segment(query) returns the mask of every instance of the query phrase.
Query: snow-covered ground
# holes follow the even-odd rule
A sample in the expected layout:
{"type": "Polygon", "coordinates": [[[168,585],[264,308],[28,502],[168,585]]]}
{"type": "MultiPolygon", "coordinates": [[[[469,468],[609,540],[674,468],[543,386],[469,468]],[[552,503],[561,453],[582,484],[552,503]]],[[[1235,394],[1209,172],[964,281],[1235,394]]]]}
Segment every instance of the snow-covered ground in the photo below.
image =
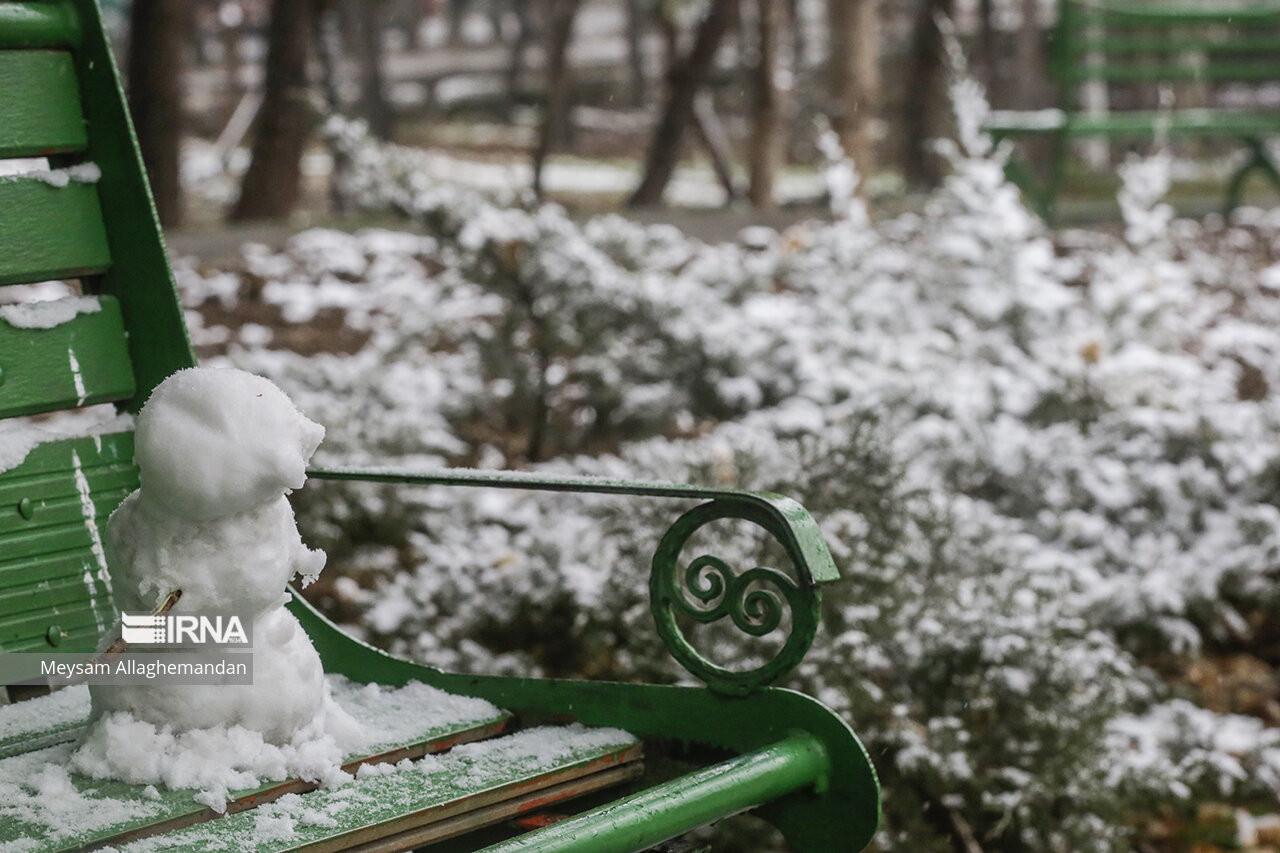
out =
{"type": "MultiPolygon", "coordinates": [[[[828,592],[818,644],[791,681],[845,713],[868,743],[886,784],[886,850],[939,850],[960,820],[991,850],[1128,850],[1142,814],[1214,800],[1275,802],[1280,793],[1280,732],[1259,718],[1211,712],[1167,677],[1208,654],[1263,651],[1280,616],[1280,211],[1242,210],[1232,222],[1175,220],[1161,201],[1170,167],[1159,158],[1125,168],[1124,237],[1087,232],[1048,233],[1023,206],[978,127],[980,93],[959,85],[960,140],[948,148],[954,174],[921,213],[872,222],[849,192],[857,176],[838,160],[827,171],[837,219],[777,232],[754,229],[735,243],[706,246],[670,228],[604,217],[578,225],[556,207],[525,207],[518,192],[459,188],[431,155],[371,144],[354,125],[334,127],[353,158],[350,191],[368,208],[400,210],[427,233],[305,231],[279,252],[247,246],[241,270],[179,272],[196,344],[226,348],[219,360],[269,376],[329,430],[320,460],[514,466],[764,488],[799,497],[820,521],[846,579],[828,592]],[[303,357],[278,347],[297,325],[325,320],[345,331],[303,357]],[[248,325],[219,324],[238,312],[258,318],[248,325]]],[[[659,538],[681,508],[661,501],[327,485],[299,495],[299,525],[348,572],[332,591],[367,636],[435,665],[496,671],[680,679],[654,634],[647,611],[647,566],[659,538]]],[[[706,544],[733,566],[757,559],[757,542],[729,533],[706,544]]],[[[746,661],[756,652],[736,634],[716,637],[720,659],[746,661]]]]}

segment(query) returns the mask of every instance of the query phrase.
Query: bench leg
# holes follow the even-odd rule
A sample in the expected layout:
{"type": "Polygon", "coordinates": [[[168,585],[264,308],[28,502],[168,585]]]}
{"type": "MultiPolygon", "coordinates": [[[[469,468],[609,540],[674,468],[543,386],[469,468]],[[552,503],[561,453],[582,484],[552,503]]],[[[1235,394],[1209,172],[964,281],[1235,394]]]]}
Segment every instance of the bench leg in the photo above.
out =
{"type": "MultiPolygon", "coordinates": [[[[1004,167],[1006,179],[1019,188],[1030,207],[1047,222],[1051,219],[1053,204],[1053,188],[1041,184],[1034,174],[1028,162],[1011,153],[1004,167]]],[[[998,145],[1010,138],[1006,134],[992,133],[993,144],[998,145]]],[[[1055,149],[1054,156],[1058,154],[1055,149]]]]}
{"type": "Polygon", "coordinates": [[[1250,137],[1243,140],[1251,153],[1250,157],[1232,176],[1228,184],[1224,209],[1224,216],[1229,214],[1240,205],[1244,181],[1250,172],[1259,168],[1279,190],[1280,188],[1280,170],[1272,159],[1264,141],[1257,137],[1250,137]]]}

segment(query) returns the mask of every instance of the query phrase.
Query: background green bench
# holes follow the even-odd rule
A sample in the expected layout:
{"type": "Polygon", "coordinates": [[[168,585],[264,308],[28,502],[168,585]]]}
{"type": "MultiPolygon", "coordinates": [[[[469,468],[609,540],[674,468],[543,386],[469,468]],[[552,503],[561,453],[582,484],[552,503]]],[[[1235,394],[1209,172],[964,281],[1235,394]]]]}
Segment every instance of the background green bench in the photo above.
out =
{"type": "Polygon", "coordinates": [[[1034,112],[994,111],[985,126],[996,139],[1017,135],[1049,134],[1053,145],[1048,177],[1037,181],[1020,161],[1011,161],[1009,173],[1043,214],[1051,215],[1057,202],[1071,141],[1091,137],[1125,140],[1214,137],[1238,140],[1249,155],[1227,182],[1226,210],[1238,207],[1245,178],[1257,169],[1280,189],[1280,173],[1267,148],[1267,140],[1280,136],[1280,111],[1275,104],[1233,106],[1230,102],[1254,98],[1260,85],[1280,83],[1280,4],[1273,2],[1157,2],[1093,0],[1062,0],[1053,39],[1050,72],[1059,87],[1059,109],[1034,112]],[[1092,83],[1107,86],[1109,106],[1106,114],[1090,114],[1082,101],[1082,85],[1092,83]],[[1161,88],[1173,95],[1172,103],[1160,105],[1161,88]],[[1196,103],[1186,103],[1192,84],[1197,88],[1196,103]],[[1226,98],[1228,87],[1236,97],[1226,98]]]}

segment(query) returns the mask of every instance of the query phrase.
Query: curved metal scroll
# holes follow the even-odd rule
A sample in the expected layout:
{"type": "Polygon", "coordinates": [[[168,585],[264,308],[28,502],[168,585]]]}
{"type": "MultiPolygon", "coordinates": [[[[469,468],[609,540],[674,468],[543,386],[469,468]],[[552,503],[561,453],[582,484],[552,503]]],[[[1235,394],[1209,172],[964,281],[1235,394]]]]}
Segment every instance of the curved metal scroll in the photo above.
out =
{"type": "Polygon", "coordinates": [[[780,570],[757,566],[736,574],[725,561],[711,555],[697,556],[682,569],[679,561],[682,550],[691,537],[705,525],[723,519],[742,519],[761,527],[782,544],[794,566],[804,566],[803,555],[796,552],[793,538],[775,516],[750,503],[715,499],[686,512],[666,531],[654,555],[650,581],[651,609],[658,632],[671,654],[690,672],[717,692],[741,696],[771,683],[794,668],[809,650],[816,634],[820,611],[820,592],[812,585],[798,582],[780,570]],[[755,669],[742,671],[725,668],[706,659],[685,637],[676,617],[683,616],[703,625],[728,617],[739,631],[760,638],[775,632],[789,610],[792,630],[780,650],[768,662],[755,669]]]}

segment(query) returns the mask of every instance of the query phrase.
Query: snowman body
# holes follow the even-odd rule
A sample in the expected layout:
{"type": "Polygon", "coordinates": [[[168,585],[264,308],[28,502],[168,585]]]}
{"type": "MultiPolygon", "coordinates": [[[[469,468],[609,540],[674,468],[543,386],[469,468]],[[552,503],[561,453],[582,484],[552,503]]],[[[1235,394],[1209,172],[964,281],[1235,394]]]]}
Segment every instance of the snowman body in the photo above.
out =
{"type": "Polygon", "coordinates": [[[288,582],[297,574],[307,583],[322,570],[326,556],[303,545],[286,494],[305,480],[305,465],[323,437],[323,428],[305,418],[270,381],[236,370],[194,368],[176,373],[156,388],[138,418],[135,455],[142,485],[110,516],[105,543],[117,605],[122,612],[150,612],[175,589],[182,592],[172,613],[235,612],[253,619],[253,684],[90,686],[95,716],[124,711],[140,720],[176,731],[239,726],[260,734],[268,743],[287,744],[303,729],[313,731],[331,704],[319,656],[295,617],[285,608],[288,582]]]}

